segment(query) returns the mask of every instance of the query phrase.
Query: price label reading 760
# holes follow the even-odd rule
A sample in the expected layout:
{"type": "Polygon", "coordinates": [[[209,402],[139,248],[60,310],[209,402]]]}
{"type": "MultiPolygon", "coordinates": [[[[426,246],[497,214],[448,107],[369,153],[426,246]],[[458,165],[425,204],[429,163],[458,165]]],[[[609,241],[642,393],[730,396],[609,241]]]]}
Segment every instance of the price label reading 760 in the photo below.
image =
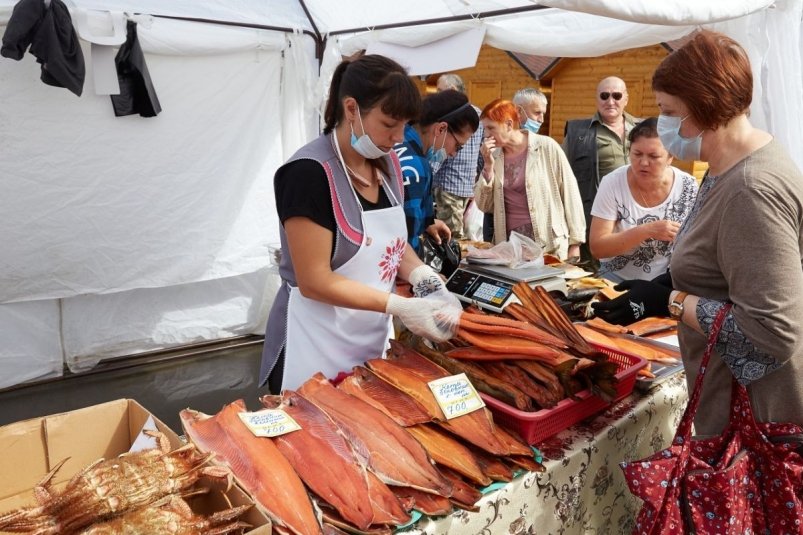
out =
{"type": "Polygon", "coordinates": [[[464,373],[446,377],[429,382],[428,384],[446,418],[450,419],[470,413],[485,406],[484,403],[473,386],[464,373]]]}
{"type": "Polygon", "coordinates": [[[264,437],[276,437],[294,431],[301,429],[300,425],[284,411],[277,409],[266,409],[255,412],[243,412],[239,413],[239,417],[248,428],[255,436],[264,437]]]}

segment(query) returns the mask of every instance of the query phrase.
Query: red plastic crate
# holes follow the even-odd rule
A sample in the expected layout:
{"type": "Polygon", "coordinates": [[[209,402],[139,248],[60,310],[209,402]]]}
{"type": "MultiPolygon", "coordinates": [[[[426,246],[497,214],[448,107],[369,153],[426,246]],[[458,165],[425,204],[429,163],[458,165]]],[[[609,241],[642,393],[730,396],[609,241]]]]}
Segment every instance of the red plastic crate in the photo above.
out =
{"type": "MultiPolygon", "coordinates": [[[[518,432],[521,437],[531,445],[542,441],[611,405],[597,396],[591,394],[587,388],[576,395],[579,400],[565,399],[561,401],[553,408],[532,412],[521,411],[482,392],[481,397],[493,414],[495,422],[518,432]]],[[[616,396],[613,402],[619,401],[631,393],[634,387],[638,370],[645,366],[647,361],[642,357],[592,343],[594,348],[605,354],[619,366],[616,376],[619,380],[616,387],[616,396]]]]}

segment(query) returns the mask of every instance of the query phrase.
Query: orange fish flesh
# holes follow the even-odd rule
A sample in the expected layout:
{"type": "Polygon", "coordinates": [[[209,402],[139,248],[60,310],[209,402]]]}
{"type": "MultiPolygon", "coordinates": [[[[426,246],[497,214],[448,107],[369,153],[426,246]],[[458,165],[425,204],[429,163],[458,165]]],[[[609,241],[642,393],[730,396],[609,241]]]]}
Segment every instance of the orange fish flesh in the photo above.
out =
{"type": "Polygon", "coordinates": [[[431,417],[421,405],[411,397],[380,378],[368,369],[357,365],[353,370],[353,374],[346,378],[338,385],[339,389],[368,403],[386,414],[401,426],[406,427],[431,421],[431,417]]]}
{"type": "Polygon", "coordinates": [[[441,465],[451,468],[478,484],[486,486],[493,481],[485,475],[475,457],[469,449],[445,432],[424,424],[408,427],[407,430],[421,443],[435,462],[441,465]]]}
{"type": "Polygon", "coordinates": [[[363,530],[368,528],[373,520],[373,511],[370,502],[366,470],[357,460],[352,448],[335,423],[320,409],[291,390],[285,390],[281,396],[264,396],[259,399],[266,408],[282,410],[300,425],[301,429],[276,437],[272,439],[283,456],[287,459],[304,482],[316,495],[334,507],[343,518],[363,530]]]}
{"type": "Polygon", "coordinates": [[[441,425],[456,435],[489,452],[498,455],[506,455],[510,453],[505,445],[495,436],[495,427],[490,413],[485,407],[447,421],[428,385],[430,381],[451,375],[448,371],[411,349],[410,349],[391,339],[391,350],[387,359],[373,359],[367,362],[369,368],[382,378],[410,395],[425,407],[434,419],[443,422],[441,425]]]}
{"type": "Polygon", "coordinates": [[[254,436],[240,419],[238,413],[248,411],[243,400],[236,400],[222,408],[214,417],[188,408],[180,411],[180,418],[186,434],[200,450],[215,453],[215,460],[228,466],[239,483],[265,511],[275,524],[296,535],[320,535],[322,530],[305,487],[293,468],[270,439],[254,436]]]}
{"type": "Polygon", "coordinates": [[[433,466],[423,447],[406,431],[385,414],[359,399],[335,388],[322,374],[318,373],[300,387],[298,393],[316,405],[335,421],[349,441],[361,462],[387,484],[413,487],[423,491],[448,497],[451,493],[451,485],[433,466]]]}

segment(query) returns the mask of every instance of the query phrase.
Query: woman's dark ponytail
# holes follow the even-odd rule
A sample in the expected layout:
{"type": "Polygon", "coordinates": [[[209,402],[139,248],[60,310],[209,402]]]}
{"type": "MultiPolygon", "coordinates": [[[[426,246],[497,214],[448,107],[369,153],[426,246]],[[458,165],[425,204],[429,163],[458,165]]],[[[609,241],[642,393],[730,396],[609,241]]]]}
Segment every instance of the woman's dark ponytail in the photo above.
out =
{"type": "Polygon", "coordinates": [[[349,65],[349,61],[343,61],[337,67],[334,72],[330,85],[328,98],[324,114],[325,127],[324,128],[324,134],[328,134],[332,132],[342,112],[341,105],[340,88],[344,73],[349,65]]]}

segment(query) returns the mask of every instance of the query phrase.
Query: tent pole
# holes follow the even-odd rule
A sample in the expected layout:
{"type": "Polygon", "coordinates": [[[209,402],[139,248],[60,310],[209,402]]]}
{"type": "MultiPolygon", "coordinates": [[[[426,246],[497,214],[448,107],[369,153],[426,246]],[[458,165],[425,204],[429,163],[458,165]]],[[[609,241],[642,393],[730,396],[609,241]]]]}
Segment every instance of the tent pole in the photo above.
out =
{"type": "Polygon", "coordinates": [[[326,39],[322,37],[308,8],[304,0],[298,0],[298,1],[306,16],[314,32],[314,36],[316,44],[315,51],[315,55],[320,67],[322,62],[326,39]]]}
{"type": "MultiPolygon", "coordinates": [[[[475,19],[496,17],[545,9],[550,9],[549,6],[535,5],[518,7],[477,13],[430,19],[426,19],[365,27],[353,28],[331,32],[327,35],[338,35],[363,32],[373,30],[390,29],[475,19]]],[[[261,29],[286,32],[294,32],[293,28],[226,21],[210,19],[149,14],[155,17],[168,19],[215,24],[230,26],[261,29]]],[[[297,0],[304,11],[313,30],[302,30],[302,33],[308,35],[315,40],[315,54],[320,67],[327,38],[322,36],[307,7],[304,0],[297,0]]]]}
{"type": "Polygon", "coordinates": [[[429,19],[410,21],[399,23],[392,23],[381,25],[333,31],[328,35],[337,35],[362,32],[373,30],[390,29],[441,23],[495,17],[526,12],[536,11],[544,9],[552,9],[548,6],[536,5],[530,6],[523,6],[516,8],[510,8],[485,12],[429,19]]]}
{"type": "MultiPolygon", "coordinates": [[[[138,15],[149,15],[157,18],[161,18],[193,22],[197,22],[230,26],[278,31],[288,33],[293,33],[295,29],[286,27],[235,22],[210,19],[186,17],[163,15],[155,15],[147,13],[138,13],[138,15]]],[[[310,36],[318,43],[320,39],[317,31],[314,33],[308,30],[302,30],[302,33],[310,36]]]]}

